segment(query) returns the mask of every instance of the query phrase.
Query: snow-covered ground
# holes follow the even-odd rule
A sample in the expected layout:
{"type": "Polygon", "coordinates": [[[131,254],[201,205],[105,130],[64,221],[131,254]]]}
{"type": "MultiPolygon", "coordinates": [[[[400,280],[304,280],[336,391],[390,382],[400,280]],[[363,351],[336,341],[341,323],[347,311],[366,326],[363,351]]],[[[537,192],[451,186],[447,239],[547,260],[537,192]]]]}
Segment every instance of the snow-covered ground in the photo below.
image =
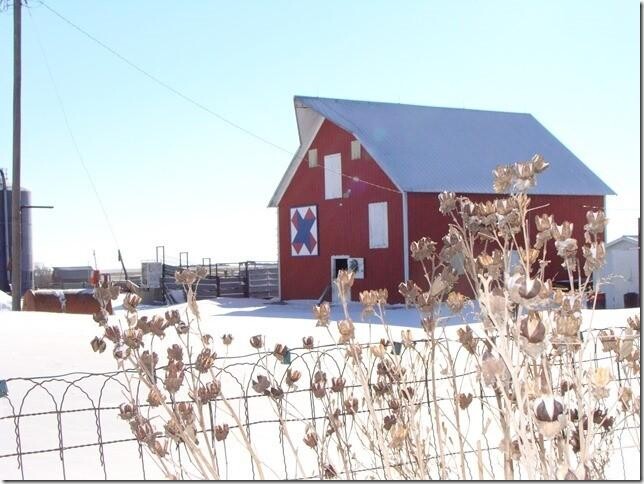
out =
{"type": "MultiPolygon", "coordinates": [[[[8,380],[8,398],[0,397],[0,479],[14,479],[22,476],[16,456],[1,457],[16,452],[16,421],[8,415],[115,406],[123,402],[122,390],[116,382],[105,377],[91,374],[116,371],[116,366],[110,351],[100,354],[93,353],[88,342],[102,332],[90,316],[46,313],[2,311],[0,315],[0,380],[8,380]]],[[[94,411],[64,412],[58,421],[55,412],[24,417],[18,422],[24,478],[33,479],[135,479],[161,477],[148,458],[143,471],[136,443],[130,441],[103,445],[102,457],[97,446],[81,447],[98,442],[97,421],[103,442],[132,438],[128,426],[118,419],[116,410],[106,410],[97,415],[94,411]],[[37,451],[57,449],[61,438],[65,447],[80,446],[62,453],[37,451]],[[106,476],[100,460],[105,462],[106,476]]],[[[201,301],[202,329],[214,337],[217,355],[230,357],[252,353],[248,340],[252,335],[265,335],[266,347],[271,349],[278,343],[301,348],[303,336],[313,336],[317,346],[333,343],[325,328],[316,328],[312,315],[312,301],[271,302],[251,299],[221,298],[215,301],[201,301]],[[219,337],[230,332],[235,339],[226,351],[219,337]]],[[[267,449],[267,478],[282,477],[283,459],[277,432],[259,424],[252,431],[254,440],[267,449]]],[[[414,338],[425,338],[416,311],[399,305],[388,308],[387,321],[395,327],[394,339],[399,340],[401,329],[411,328],[414,338]]],[[[597,310],[591,318],[591,311],[584,311],[584,325],[599,328],[624,325],[627,316],[634,314],[639,310],[597,310]]],[[[639,458],[639,452],[630,449],[611,461],[611,475],[617,478],[639,479],[639,467],[627,466],[624,459],[639,458]]],[[[235,462],[234,441],[227,450],[230,460],[226,476],[230,478],[248,478],[249,461],[235,462]]],[[[356,324],[356,335],[359,341],[377,341],[386,334],[374,319],[374,324],[356,324]]],[[[250,402],[251,422],[271,415],[270,409],[261,408],[263,397],[250,402]]],[[[452,317],[445,320],[447,337],[453,337],[463,321],[452,317]]],[[[350,303],[351,316],[358,322],[362,307],[357,303],[350,303]]],[[[169,308],[144,307],[140,313],[149,315],[164,311],[169,308]]],[[[332,306],[332,320],[343,319],[341,307],[332,306]]],[[[124,317],[123,309],[117,300],[114,318],[124,317]]],[[[299,427],[293,438],[301,445],[302,431],[299,427]]],[[[297,406],[310,404],[294,396],[293,405],[297,406]]],[[[295,475],[294,465],[287,464],[291,476],[295,475]]],[[[472,431],[476,431],[477,423],[472,421],[472,431]]],[[[172,306],[182,310],[185,305],[172,306]]]]}

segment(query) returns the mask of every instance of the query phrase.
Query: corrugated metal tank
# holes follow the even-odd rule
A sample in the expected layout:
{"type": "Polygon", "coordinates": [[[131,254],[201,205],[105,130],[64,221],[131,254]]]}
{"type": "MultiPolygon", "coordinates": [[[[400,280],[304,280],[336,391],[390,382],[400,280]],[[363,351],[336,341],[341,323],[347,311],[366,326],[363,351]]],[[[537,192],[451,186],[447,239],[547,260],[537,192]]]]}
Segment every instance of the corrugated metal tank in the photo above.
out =
{"type": "MultiPolygon", "coordinates": [[[[11,201],[12,197],[12,188],[8,187],[5,192],[0,185],[0,291],[9,292],[10,284],[11,236],[12,225],[11,216],[12,205],[11,201]]],[[[33,266],[32,241],[31,210],[27,209],[22,211],[22,227],[21,242],[22,248],[21,265],[22,273],[21,296],[28,290],[33,288],[33,266]]],[[[21,189],[21,206],[31,205],[31,192],[25,189],[21,189]]]]}

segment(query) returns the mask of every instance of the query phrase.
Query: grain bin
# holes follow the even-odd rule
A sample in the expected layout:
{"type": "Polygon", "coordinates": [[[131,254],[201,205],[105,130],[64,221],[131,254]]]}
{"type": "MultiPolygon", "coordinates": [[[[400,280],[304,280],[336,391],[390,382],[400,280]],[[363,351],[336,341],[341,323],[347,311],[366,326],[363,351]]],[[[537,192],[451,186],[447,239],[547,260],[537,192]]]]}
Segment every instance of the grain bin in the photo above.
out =
{"type": "MultiPolygon", "coordinates": [[[[11,219],[12,201],[12,188],[5,185],[2,175],[0,176],[0,290],[8,293],[10,289],[11,249],[11,237],[12,223],[11,219]]],[[[33,267],[32,244],[31,212],[29,209],[21,210],[22,214],[21,255],[22,282],[21,295],[33,287],[33,267]]],[[[27,206],[31,204],[31,192],[23,188],[21,191],[21,206],[27,206]]]]}

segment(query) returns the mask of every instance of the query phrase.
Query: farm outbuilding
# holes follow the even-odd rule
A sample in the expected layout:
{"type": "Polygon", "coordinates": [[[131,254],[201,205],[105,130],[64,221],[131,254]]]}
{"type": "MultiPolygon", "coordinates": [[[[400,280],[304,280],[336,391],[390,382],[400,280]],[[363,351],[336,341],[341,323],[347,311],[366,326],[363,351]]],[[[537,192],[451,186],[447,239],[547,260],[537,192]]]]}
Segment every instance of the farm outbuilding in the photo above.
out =
{"type": "Polygon", "coordinates": [[[600,282],[599,292],[604,294],[606,308],[611,309],[639,306],[640,281],[639,266],[640,249],[638,236],[623,236],[606,244],[606,263],[594,276],[600,282]]]}
{"type": "MultiPolygon", "coordinates": [[[[553,214],[558,222],[568,220],[574,224],[574,236],[582,240],[586,212],[592,208],[604,208],[604,198],[614,192],[530,114],[421,106],[296,96],[294,102],[300,145],[268,205],[278,209],[280,295],[282,299],[318,299],[327,291],[338,270],[351,267],[356,271],[352,300],[364,289],[387,288],[391,302],[402,301],[397,289],[399,283],[411,279],[421,283],[422,271],[410,258],[409,244],[425,235],[438,242],[447,230],[448,218],[439,213],[438,194],[444,190],[466,195],[474,201],[486,200],[496,195],[492,189],[492,171],[498,165],[529,159],[537,152],[552,164],[531,191],[533,206],[548,205],[543,211],[553,214]]],[[[565,277],[557,259],[548,267],[554,280],[565,277]]]]}

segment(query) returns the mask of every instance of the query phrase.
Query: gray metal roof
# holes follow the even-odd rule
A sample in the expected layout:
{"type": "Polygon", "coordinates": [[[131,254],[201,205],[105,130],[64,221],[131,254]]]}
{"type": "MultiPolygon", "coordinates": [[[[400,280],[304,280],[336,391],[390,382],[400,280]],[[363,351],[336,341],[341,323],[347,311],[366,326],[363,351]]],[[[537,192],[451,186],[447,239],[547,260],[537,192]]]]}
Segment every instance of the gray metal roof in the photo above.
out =
{"type": "Polygon", "coordinates": [[[352,133],[400,189],[409,192],[439,192],[444,190],[467,193],[492,193],[492,170],[498,165],[528,160],[538,152],[550,163],[550,167],[538,177],[537,184],[529,193],[546,194],[607,195],[615,193],[580,160],[530,114],[396,104],[296,96],[295,103],[307,106],[335,124],[352,133]]]}

